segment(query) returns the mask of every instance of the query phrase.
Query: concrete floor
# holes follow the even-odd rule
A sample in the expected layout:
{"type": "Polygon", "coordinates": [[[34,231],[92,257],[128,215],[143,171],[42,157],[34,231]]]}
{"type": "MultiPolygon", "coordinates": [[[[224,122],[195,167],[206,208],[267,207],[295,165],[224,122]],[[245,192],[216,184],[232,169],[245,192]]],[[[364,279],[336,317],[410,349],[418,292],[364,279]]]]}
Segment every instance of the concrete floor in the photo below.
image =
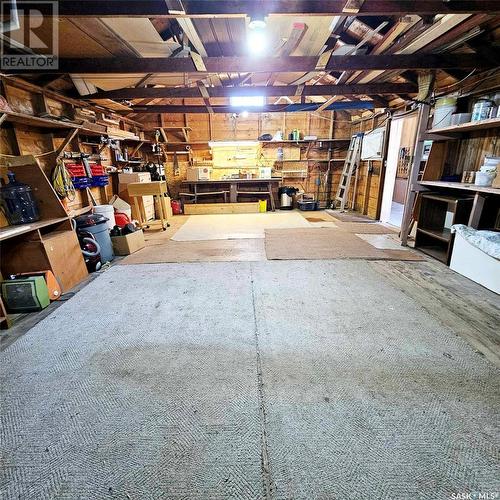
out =
{"type": "Polygon", "coordinates": [[[1,353],[2,463],[0,498],[244,499],[452,498],[452,494],[499,492],[499,372],[495,364],[498,348],[499,298],[443,267],[427,263],[343,261],[267,261],[113,266],[1,353]]]}
{"type": "Polygon", "coordinates": [[[396,227],[401,227],[403,218],[404,210],[404,205],[393,201],[391,207],[391,211],[389,221],[390,224],[396,227]]]}

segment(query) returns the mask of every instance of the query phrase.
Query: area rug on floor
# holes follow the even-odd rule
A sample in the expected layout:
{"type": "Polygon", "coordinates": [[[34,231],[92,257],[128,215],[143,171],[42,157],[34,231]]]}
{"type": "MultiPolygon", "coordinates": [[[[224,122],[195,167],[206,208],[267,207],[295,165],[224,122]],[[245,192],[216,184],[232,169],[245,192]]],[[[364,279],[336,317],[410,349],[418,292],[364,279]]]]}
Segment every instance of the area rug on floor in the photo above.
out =
{"type": "Polygon", "coordinates": [[[320,228],[310,228],[308,229],[286,229],[266,230],[265,247],[267,259],[272,260],[314,260],[339,259],[397,260],[420,261],[425,259],[417,253],[411,250],[401,250],[379,249],[360,238],[355,234],[340,229],[320,228]]]}
{"type": "Polygon", "coordinates": [[[305,228],[313,226],[303,217],[299,213],[291,211],[292,212],[273,212],[254,214],[230,214],[208,215],[199,215],[191,216],[173,236],[171,240],[178,241],[194,241],[209,240],[232,239],[245,239],[264,238],[266,229],[277,228],[305,228]]]}
{"type": "Polygon", "coordinates": [[[337,220],[345,222],[356,222],[354,223],[361,222],[370,223],[377,222],[364,215],[354,212],[342,212],[339,210],[331,210],[329,209],[325,211],[337,220]]]}
{"type": "Polygon", "coordinates": [[[260,238],[256,239],[215,240],[201,241],[189,241],[185,242],[175,241],[169,241],[161,243],[157,241],[149,242],[146,248],[124,258],[120,263],[125,265],[134,264],[162,263],[175,262],[189,262],[256,261],[266,260],[264,243],[264,239],[260,238]]]}
{"type": "Polygon", "coordinates": [[[398,232],[396,230],[376,222],[372,223],[354,222],[336,222],[336,226],[340,229],[349,232],[353,233],[366,234],[395,234],[398,232]]]}

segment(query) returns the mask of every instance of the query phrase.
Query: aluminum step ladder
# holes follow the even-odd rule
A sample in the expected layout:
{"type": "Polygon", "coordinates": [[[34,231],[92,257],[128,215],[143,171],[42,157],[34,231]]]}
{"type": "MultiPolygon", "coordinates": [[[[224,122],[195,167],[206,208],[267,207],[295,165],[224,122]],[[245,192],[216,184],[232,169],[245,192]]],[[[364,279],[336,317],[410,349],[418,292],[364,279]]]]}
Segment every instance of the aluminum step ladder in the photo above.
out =
{"type": "Polygon", "coordinates": [[[335,199],[335,203],[340,202],[339,209],[344,211],[347,202],[348,194],[352,177],[355,172],[357,172],[360,163],[361,155],[361,150],[363,137],[364,133],[358,133],[352,136],[347,153],[337,192],[335,199]]]}

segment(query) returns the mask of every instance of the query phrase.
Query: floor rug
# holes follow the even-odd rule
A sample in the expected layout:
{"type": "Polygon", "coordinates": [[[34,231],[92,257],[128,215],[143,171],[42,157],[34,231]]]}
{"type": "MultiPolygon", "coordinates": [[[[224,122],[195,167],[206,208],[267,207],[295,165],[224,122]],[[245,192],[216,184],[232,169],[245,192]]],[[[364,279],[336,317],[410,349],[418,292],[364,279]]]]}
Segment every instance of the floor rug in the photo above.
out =
{"type": "Polygon", "coordinates": [[[236,214],[202,215],[191,216],[173,236],[171,240],[178,241],[194,241],[209,240],[232,239],[246,239],[265,238],[265,229],[303,228],[312,227],[310,223],[297,212],[292,211],[290,212],[272,212],[256,214],[236,214]]]}
{"type": "Polygon", "coordinates": [[[309,229],[286,229],[266,230],[265,247],[266,255],[269,260],[313,260],[336,259],[401,260],[419,261],[425,259],[415,251],[405,250],[383,250],[375,247],[352,233],[334,228],[311,228],[309,229]]]}

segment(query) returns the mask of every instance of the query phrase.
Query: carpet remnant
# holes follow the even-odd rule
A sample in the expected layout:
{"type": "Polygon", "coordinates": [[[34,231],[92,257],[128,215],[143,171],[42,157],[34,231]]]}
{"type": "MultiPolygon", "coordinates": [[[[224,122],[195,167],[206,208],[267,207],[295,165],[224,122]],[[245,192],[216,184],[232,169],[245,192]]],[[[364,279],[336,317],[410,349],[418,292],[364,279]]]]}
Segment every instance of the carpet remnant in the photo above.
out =
{"type": "Polygon", "coordinates": [[[148,242],[146,248],[124,258],[120,263],[125,265],[134,264],[162,263],[173,262],[248,261],[255,261],[266,260],[265,247],[263,239],[237,239],[233,240],[185,241],[172,241],[170,240],[162,242],[156,241],[148,242]]]}
{"type": "Polygon", "coordinates": [[[353,233],[364,234],[397,234],[397,231],[382,224],[378,223],[346,222],[336,222],[337,226],[339,229],[353,233]]]}
{"type": "Polygon", "coordinates": [[[494,366],[365,261],[280,261],[113,266],[0,354],[1,453],[0,497],[28,500],[43,498],[167,498],[255,500],[265,498],[264,482],[275,499],[450,498],[457,493],[499,491],[500,417],[499,372],[494,366]]]}
{"type": "Polygon", "coordinates": [[[354,212],[342,212],[339,210],[333,210],[329,209],[325,211],[337,220],[342,222],[367,223],[375,223],[376,221],[372,219],[365,215],[354,212]]]}
{"type": "Polygon", "coordinates": [[[309,229],[292,230],[286,229],[266,230],[265,248],[267,259],[272,260],[318,260],[339,259],[402,260],[417,261],[426,260],[421,255],[412,250],[384,250],[376,248],[353,233],[337,228],[313,228],[309,229]]]}
{"type": "Polygon", "coordinates": [[[297,228],[312,227],[310,223],[298,213],[293,212],[271,212],[255,214],[230,214],[208,215],[199,215],[191,216],[173,236],[171,240],[178,241],[194,241],[228,239],[247,239],[264,238],[264,230],[272,228],[297,228]]]}

